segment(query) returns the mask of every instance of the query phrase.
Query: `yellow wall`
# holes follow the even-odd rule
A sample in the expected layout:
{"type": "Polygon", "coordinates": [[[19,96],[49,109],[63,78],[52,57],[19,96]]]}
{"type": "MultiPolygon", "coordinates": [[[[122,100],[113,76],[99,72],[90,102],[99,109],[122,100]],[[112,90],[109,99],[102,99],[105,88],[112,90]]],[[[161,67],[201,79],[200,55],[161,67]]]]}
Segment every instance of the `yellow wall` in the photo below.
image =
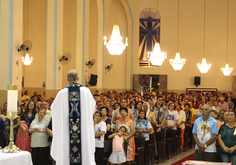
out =
{"type": "MultiPolygon", "coordinates": [[[[126,48],[122,54],[123,55],[116,56],[118,55],[111,56],[108,52],[107,48],[105,48],[105,66],[112,64],[113,64],[113,66],[109,72],[105,71],[104,87],[110,89],[125,89],[125,82],[126,84],[125,78],[127,69],[126,64],[127,52],[126,48]]],[[[113,27],[114,24],[116,24],[116,16],[117,18],[117,23],[119,26],[121,35],[123,38],[123,42],[125,42],[125,38],[127,37],[127,17],[125,11],[121,2],[117,0],[117,17],[116,14],[116,1],[112,1],[109,5],[108,3],[104,6],[107,8],[106,11],[106,19],[105,21],[106,25],[105,30],[105,34],[107,37],[109,42],[113,27]]]]}
{"type": "MultiPolygon", "coordinates": [[[[97,4],[96,0],[91,0],[90,2],[90,6],[89,28],[89,51],[86,55],[88,56],[87,60],[84,62],[87,63],[93,59],[95,59],[96,60],[94,64],[91,68],[87,68],[89,67],[85,65],[85,72],[89,73],[88,74],[87,80],[85,81],[89,82],[90,78],[90,74],[94,74],[97,75],[97,71],[98,63],[96,59],[97,59],[97,41],[98,37],[97,28],[97,4]]],[[[93,88],[95,89],[96,87],[95,85],[95,87],[91,87],[91,89],[93,88]]]]}
{"type": "MultiPolygon", "coordinates": [[[[185,90],[185,88],[194,87],[194,76],[201,76],[201,83],[200,88],[209,87],[215,87],[222,91],[231,91],[231,76],[227,77],[224,76],[220,69],[220,68],[225,66],[226,52],[226,1],[216,0],[207,0],[206,10],[206,45],[206,54],[207,62],[212,64],[212,67],[207,74],[200,74],[196,64],[201,62],[203,55],[203,31],[204,19],[203,1],[195,0],[190,1],[188,0],[180,0],[180,21],[179,48],[181,57],[186,59],[186,64],[181,71],[174,71],[169,63],[169,59],[173,59],[177,50],[177,0],[159,0],[159,5],[158,10],[161,16],[161,32],[160,41],[162,50],[167,52],[168,57],[160,68],[142,68],[138,66],[138,60],[137,55],[134,59],[134,74],[168,74],[168,90],[185,90]]],[[[229,56],[230,66],[233,67],[236,63],[234,59],[235,49],[233,49],[235,41],[235,34],[233,30],[236,25],[235,21],[236,14],[235,16],[236,1],[230,0],[229,19],[229,56]]],[[[138,4],[132,7],[137,9],[135,9],[134,17],[135,35],[134,39],[135,43],[134,55],[138,54],[138,35],[139,31],[138,26],[138,19],[139,15],[142,10],[151,6],[156,6],[156,1],[150,1],[140,0],[138,4]]],[[[235,75],[235,69],[231,75],[235,75]]]]}
{"type": "Polygon", "coordinates": [[[45,71],[46,71],[45,67],[46,61],[45,63],[46,57],[45,59],[46,47],[46,24],[47,0],[30,0],[29,3],[29,7],[27,10],[27,0],[24,0],[24,7],[23,20],[24,21],[23,28],[23,41],[29,40],[32,41],[32,48],[30,54],[29,52],[30,57],[33,57],[33,61],[30,66],[24,66],[23,64],[23,69],[24,83],[25,87],[35,88],[42,87],[42,83],[45,82],[45,71]],[[28,21],[28,39],[27,36],[27,19],[28,21]],[[29,13],[27,17],[27,12],[29,9],[29,13]]]}
{"type": "MultiPolygon", "coordinates": [[[[206,45],[206,56],[207,62],[212,64],[212,67],[207,74],[200,74],[196,64],[201,62],[203,55],[203,39],[204,41],[203,31],[204,19],[203,0],[180,0],[180,21],[179,48],[181,57],[186,59],[186,63],[181,71],[174,71],[172,67],[169,63],[169,59],[173,59],[177,50],[177,0],[159,0],[158,9],[161,16],[161,32],[160,41],[162,50],[167,52],[168,57],[164,62],[162,66],[158,68],[145,68],[139,67],[138,55],[139,53],[139,15],[142,10],[150,7],[157,8],[157,0],[117,0],[117,22],[120,27],[120,31],[124,42],[127,35],[129,45],[121,56],[113,56],[109,55],[107,50],[104,46],[104,66],[97,66],[97,62],[90,70],[85,66],[84,70],[88,75],[85,81],[88,81],[90,74],[96,74],[98,69],[112,63],[113,67],[110,72],[104,74],[104,90],[110,90],[114,89],[121,90],[129,89],[130,83],[131,62],[133,62],[133,74],[164,74],[168,75],[168,91],[185,91],[186,88],[195,87],[193,76],[201,76],[201,83],[200,88],[209,87],[214,87],[221,91],[231,91],[231,76],[225,77],[219,68],[225,66],[226,52],[226,1],[218,0],[207,0],[206,17],[206,45]],[[133,37],[132,39],[131,26],[133,22],[133,37]],[[131,48],[133,51],[133,58],[131,61],[131,48]],[[129,7],[132,12],[129,12],[129,7]]],[[[33,43],[33,47],[30,55],[34,56],[34,61],[30,66],[24,67],[25,87],[36,88],[40,88],[45,80],[46,19],[46,0],[30,0],[29,33],[29,38],[33,43]]],[[[64,0],[64,28],[63,37],[64,41],[63,46],[64,52],[71,52],[72,58],[68,65],[63,66],[63,87],[67,85],[66,77],[66,73],[71,69],[75,67],[75,36],[76,4],[75,0],[64,0]]],[[[102,31],[97,31],[97,13],[96,0],[90,0],[89,21],[89,26],[85,29],[89,32],[89,36],[88,50],[85,51],[87,61],[97,57],[98,48],[100,48],[104,45],[97,45],[97,35],[103,33],[102,31]]],[[[236,66],[236,60],[234,60],[236,37],[234,30],[236,27],[236,9],[236,1],[230,0],[229,19],[229,63],[231,67],[236,66]]],[[[104,0],[105,10],[105,35],[110,39],[112,28],[115,23],[116,0],[104,0]]],[[[231,75],[235,75],[236,71],[234,70],[231,75]]],[[[104,38],[98,38],[99,41],[104,38]]],[[[99,12],[104,12],[100,9],[99,12]]],[[[90,88],[95,90],[95,87],[90,88]]]]}
{"type": "Polygon", "coordinates": [[[75,33],[76,21],[75,23],[76,17],[76,1],[72,0],[64,0],[64,8],[63,29],[63,51],[64,53],[68,52],[71,54],[71,58],[70,62],[66,65],[63,65],[62,68],[63,75],[62,78],[62,87],[64,87],[68,84],[67,79],[67,74],[70,69],[74,69],[75,67],[75,33]]]}

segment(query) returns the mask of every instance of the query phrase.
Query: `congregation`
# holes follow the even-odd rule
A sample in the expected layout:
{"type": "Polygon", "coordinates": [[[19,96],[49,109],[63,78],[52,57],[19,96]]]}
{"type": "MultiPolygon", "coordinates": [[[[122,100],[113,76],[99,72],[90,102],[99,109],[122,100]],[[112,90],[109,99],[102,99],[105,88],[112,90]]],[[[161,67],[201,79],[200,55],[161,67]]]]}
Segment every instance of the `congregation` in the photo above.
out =
{"type": "MultiPolygon", "coordinates": [[[[231,162],[236,165],[236,124],[235,120],[236,114],[235,109],[236,99],[233,93],[210,93],[200,93],[194,92],[190,94],[179,94],[172,92],[145,92],[142,95],[135,90],[118,93],[115,90],[104,93],[100,93],[97,89],[93,95],[96,102],[96,106],[94,113],[95,153],[96,164],[102,165],[106,162],[113,164],[121,164],[126,162],[130,164],[134,161],[140,161],[139,149],[140,139],[144,141],[143,146],[143,161],[147,164],[150,156],[149,147],[153,147],[152,153],[154,158],[154,163],[160,163],[170,158],[180,152],[185,152],[187,148],[195,147],[195,159],[205,161],[214,161],[231,162]],[[112,151],[108,152],[105,145],[112,142],[112,151]],[[177,140],[179,136],[179,145],[177,145],[177,140]],[[218,158],[217,154],[221,155],[221,159],[218,158]]],[[[18,105],[17,112],[18,117],[14,121],[14,139],[15,145],[24,151],[31,152],[34,165],[51,164],[56,164],[50,157],[50,145],[53,137],[51,112],[50,108],[54,98],[50,97],[46,99],[44,94],[39,96],[36,91],[31,98],[26,90],[21,99],[21,104],[18,105]]],[[[5,103],[0,111],[0,146],[3,148],[9,144],[10,128],[10,120],[6,118],[7,110],[7,103],[5,103]]]]}

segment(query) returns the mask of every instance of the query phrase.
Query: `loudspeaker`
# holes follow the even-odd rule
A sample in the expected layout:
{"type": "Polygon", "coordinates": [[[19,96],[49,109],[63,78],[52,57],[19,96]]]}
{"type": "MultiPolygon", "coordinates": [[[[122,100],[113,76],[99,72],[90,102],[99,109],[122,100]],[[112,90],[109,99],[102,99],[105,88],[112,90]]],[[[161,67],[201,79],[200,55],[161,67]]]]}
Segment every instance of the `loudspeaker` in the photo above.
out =
{"type": "Polygon", "coordinates": [[[96,86],[97,82],[97,79],[98,75],[91,74],[90,80],[88,84],[92,86],[96,86]]]}
{"type": "Polygon", "coordinates": [[[195,76],[194,79],[194,86],[195,84],[197,88],[198,85],[200,85],[201,78],[199,76],[195,76]]]}

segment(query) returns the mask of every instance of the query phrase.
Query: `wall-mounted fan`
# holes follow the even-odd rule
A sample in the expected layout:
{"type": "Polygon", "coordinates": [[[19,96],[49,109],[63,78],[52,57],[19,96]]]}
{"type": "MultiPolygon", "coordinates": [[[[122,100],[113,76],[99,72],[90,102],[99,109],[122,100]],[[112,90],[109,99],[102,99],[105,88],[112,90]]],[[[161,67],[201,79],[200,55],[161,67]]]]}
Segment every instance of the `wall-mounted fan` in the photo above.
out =
{"type": "Polygon", "coordinates": [[[18,53],[19,51],[21,55],[23,56],[27,55],[25,54],[28,53],[31,51],[32,47],[32,42],[29,40],[26,41],[22,44],[20,48],[18,48],[18,53]]]}
{"type": "Polygon", "coordinates": [[[109,64],[111,65],[107,65],[105,68],[106,71],[109,72],[113,66],[113,64],[109,64]]]}
{"type": "Polygon", "coordinates": [[[60,61],[62,65],[65,65],[69,63],[71,59],[71,54],[68,52],[64,53],[63,56],[58,60],[60,61]]]}
{"type": "Polygon", "coordinates": [[[93,59],[92,60],[87,62],[86,65],[87,66],[89,67],[87,68],[92,68],[93,64],[94,65],[96,61],[97,60],[93,59]]]}

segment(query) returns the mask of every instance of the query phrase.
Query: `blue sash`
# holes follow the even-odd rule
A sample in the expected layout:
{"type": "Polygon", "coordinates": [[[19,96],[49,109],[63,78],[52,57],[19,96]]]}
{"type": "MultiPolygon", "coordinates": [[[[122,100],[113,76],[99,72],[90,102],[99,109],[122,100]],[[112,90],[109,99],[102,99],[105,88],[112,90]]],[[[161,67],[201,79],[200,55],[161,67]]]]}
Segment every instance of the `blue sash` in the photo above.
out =
{"type": "Polygon", "coordinates": [[[72,82],[74,83],[70,83],[67,87],[69,92],[69,133],[70,140],[69,138],[70,148],[70,156],[69,154],[70,160],[70,165],[82,165],[82,159],[81,136],[81,117],[80,90],[81,85],[75,82],[72,82]]]}

